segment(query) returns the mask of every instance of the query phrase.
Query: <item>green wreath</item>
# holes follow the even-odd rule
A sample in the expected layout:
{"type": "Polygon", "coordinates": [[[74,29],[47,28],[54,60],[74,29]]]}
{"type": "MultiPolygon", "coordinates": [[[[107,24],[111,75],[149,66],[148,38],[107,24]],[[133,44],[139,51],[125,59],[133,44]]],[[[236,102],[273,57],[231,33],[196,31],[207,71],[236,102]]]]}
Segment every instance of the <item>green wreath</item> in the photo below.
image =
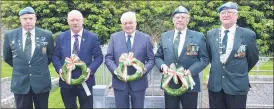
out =
{"type": "Polygon", "coordinates": [[[144,68],[144,64],[140,61],[138,60],[134,57],[134,53],[130,52],[129,53],[125,53],[120,56],[119,60],[119,64],[117,68],[115,69],[114,73],[118,78],[119,79],[125,82],[129,82],[134,81],[142,77],[144,68]],[[136,72],[132,75],[127,75],[128,71],[127,73],[127,66],[133,66],[136,70],[136,72]]]}
{"type": "Polygon", "coordinates": [[[70,58],[66,57],[64,65],[62,67],[62,76],[65,82],[70,85],[76,85],[80,84],[85,81],[85,77],[86,78],[88,73],[87,72],[87,68],[86,64],[82,61],[81,61],[79,57],[75,55],[71,56],[70,58]],[[73,79],[71,78],[72,74],[72,71],[75,70],[76,67],[80,67],[82,72],[79,78],[75,79],[73,79]]]}
{"type": "Polygon", "coordinates": [[[168,95],[173,96],[179,96],[183,94],[190,88],[192,89],[195,84],[195,82],[193,80],[191,75],[184,75],[185,71],[184,73],[184,69],[185,68],[181,67],[177,69],[176,70],[175,64],[171,64],[169,70],[168,68],[168,72],[164,73],[162,77],[161,86],[168,95]],[[173,79],[173,82],[176,84],[178,84],[180,79],[181,83],[182,81],[182,85],[181,87],[177,89],[173,89],[168,86],[170,85],[168,85],[171,79],[173,79]],[[179,77],[179,81],[178,79],[179,77]]]}

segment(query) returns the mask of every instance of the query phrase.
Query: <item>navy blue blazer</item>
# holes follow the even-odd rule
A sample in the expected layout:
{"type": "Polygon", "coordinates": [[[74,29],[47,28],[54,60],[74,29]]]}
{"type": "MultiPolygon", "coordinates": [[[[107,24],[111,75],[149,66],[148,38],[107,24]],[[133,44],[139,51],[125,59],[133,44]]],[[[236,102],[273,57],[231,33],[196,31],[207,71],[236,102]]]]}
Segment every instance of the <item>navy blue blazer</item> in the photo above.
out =
{"type": "MultiPolygon", "coordinates": [[[[95,75],[94,75],[96,71],[103,61],[103,55],[100,47],[100,43],[97,35],[88,31],[84,29],[82,35],[81,43],[80,48],[79,58],[84,62],[91,71],[91,74],[88,80],[86,81],[88,86],[94,86],[95,84],[95,75]]],[[[57,36],[56,40],[56,44],[52,58],[52,61],[56,71],[58,73],[64,63],[66,57],[70,57],[71,55],[71,30],[67,30],[67,31],[61,33],[57,36]]],[[[80,74],[81,76],[81,72],[80,68],[77,67],[72,74],[72,78],[79,78],[80,74]]],[[[60,79],[59,82],[59,86],[63,88],[70,88],[71,86],[65,83],[65,82],[60,79]]]]}
{"type": "MultiPolygon", "coordinates": [[[[147,75],[150,71],[154,65],[154,58],[153,49],[150,36],[142,32],[138,31],[136,31],[133,44],[132,51],[134,53],[134,57],[144,63],[146,70],[147,70],[143,76],[143,77],[135,81],[129,83],[133,91],[143,90],[147,88],[148,86],[148,82],[147,75]]],[[[126,43],[125,32],[121,31],[119,32],[113,33],[111,36],[110,41],[105,59],[105,63],[108,68],[112,74],[112,84],[113,88],[121,90],[125,90],[126,86],[126,83],[118,79],[116,75],[114,75],[114,71],[117,67],[119,63],[119,58],[123,53],[127,53],[128,52],[126,43]]],[[[131,66],[128,70],[129,75],[130,75],[136,72],[136,69],[131,66]]]]}

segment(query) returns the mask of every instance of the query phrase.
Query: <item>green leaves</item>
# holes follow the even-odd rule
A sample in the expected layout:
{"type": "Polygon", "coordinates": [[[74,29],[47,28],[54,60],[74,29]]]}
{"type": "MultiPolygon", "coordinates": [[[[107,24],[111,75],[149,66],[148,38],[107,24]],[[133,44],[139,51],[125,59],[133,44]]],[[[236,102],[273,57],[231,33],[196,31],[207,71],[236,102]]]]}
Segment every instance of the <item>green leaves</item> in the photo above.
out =
{"type": "MultiPolygon", "coordinates": [[[[174,28],[172,21],[171,14],[175,8],[181,5],[185,6],[188,10],[190,14],[190,22],[187,28],[202,32],[206,35],[206,32],[214,28],[220,27],[219,14],[216,9],[224,3],[224,1],[148,1],[99,1],[95,0],[91,1],[74,1],[70,0],[66,1],[60,1],[1,1],[1,20],[4,24],[4,26],[11,29],[19,27],[20,25],[18,13],[21,9],[27,6],[32,6],[37,14],[37,26],[52,31],[55,38],[58,33],[69,29],[67,22],[67,13],[74,9],[81,11],[84,17],[84,27],[92,32],[97,33],[102,44],[106,44],[110,38],[110,34],[121,30],[120,18],[123,13],[127,11],[135,11],[137,15],[137,28],[142,31],[152,36],[152,42],[158,42],[161,33],[174,28]]],[[[257,36],[257,41],[261,53],[267,53],[273,49],[273,33],[274,28],[273,25],[273,1],[237,1],[239,8],[239,16],[237,24],[240,26],[248,28],[256,32],[257,36]]]]}

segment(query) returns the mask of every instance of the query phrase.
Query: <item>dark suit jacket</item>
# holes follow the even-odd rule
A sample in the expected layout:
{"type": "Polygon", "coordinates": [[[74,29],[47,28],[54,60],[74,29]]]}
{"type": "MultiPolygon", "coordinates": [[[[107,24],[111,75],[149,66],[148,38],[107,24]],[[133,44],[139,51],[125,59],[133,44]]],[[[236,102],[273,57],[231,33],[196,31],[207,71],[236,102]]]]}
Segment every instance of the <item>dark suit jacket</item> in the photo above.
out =
{"type": "Polygon", "coordinates": [[[35,28],[35,41],[36,47],[32,57],[31,61],[27,60],[26,55],[23,51],[22,42],[22,29],[21,27],[16,29],[8,31],[5,35],[4,44],[4,48],[3,53],[5,62],[9,64],[9,65],[13,67],[11,85],[11,91],[15,93],[16,94],[27,94],[29,91],[31,87],[34,93],[41,93],[49,91],[51,88],[51,81],[50,74],[48,66],[51,62],[51,58],[54,47],[53,36],[52,38],[52,33],[43,29],[36,27],[35,28]],[[46,48],[46,51],[41,49],[46,48]]]}
{"type": "MultiPolygon", "coordinates": [[[[82,35],[79,57],[81,61],[83,61],[91,71],[91,74],[89,78],[86,82],[88,86],[94,86],[95,84],[95,75],[94,75],[96,71],[101,64],[103,60],[103,57],[102,52],[100,47],[100,43],[97,35],[88,31],[84,29],[82,35]]],[[[66,57],[70,57],[71,55],[71,30],[67,30],[67,31],[61,33],[57,36],[56,41],[56,46],[52,57],[52,61],[56,71],[58,73],[64,63],[66,57]]],[[[80,68],[77,67],[72,73],[72,78],[74,78],[75,79],[80,77],[81,73],[81,72],[80,68]]],[[[69,88],[73,87],[69,85],[60,79],[59,82],[59,86],[62,88],[69,88]]]]}
{"type": "Polygon", "coordinates": [[[223,89],[225,93],[232,95],[246,95],[249,89],[249,82],[248,73],[253,67],[257,62],[259,58],[258,53],[258,49],[256,43],[256,34],[252,31],[248,29],[240,27],[237,27],[236,30],[234,40],[233,48],[227,60],[226,64],[222,64],[220,61],[220,56],[218,50],[219,46],[218,45],[218,41],[215,41],[218,39],[219,35],[219,28],[208,31],[206,40],[209,53],[210,61],[211,64],[210,73],[208,84],[208,89],[215,92],[219,92],[222,88],[223,89]],[[242,45],[246,45],[246,55],[243,57],[236,57],[234,56],[237,52],[239,48],[242,45]]]}
{"type": "MultiPolygon", "coordinates": [[[[146,89],[148,86],[147,74],[148,74],[154,65],[154,59],[153,48],[151,42],[150,36],[146,34],[139,31],[136,31],[133,44],[132,51],[134,53],[134,57],[144,63],[145,67],[147,70],[143,76],[143,77],[135,81],[129,83],[133,91],[136,91],[146,89]]],[[[119,64],[119,58],[121,54],[126,53],[128,52],[126,43],[125,32],[121,31],[115,33],[111,35],[110,41],[105,59],[105,63],[108,68],[112,74],[112,84],[113,88],[121,90],[124,90],[126,87],[126,83],[118,79],[116,75],[114,75],[114,71],[117,67],[119,64]]],[[[131,67],[128,68],[128,74],[130,75],[136,72],[135,68],[131,66],[131,67]]]]}
{"type": "MultiPolygon", "coordinates": [[[[200,91],[200,84],[199,73],[208,65],[209,61],[204,37],[202,33],[187,29],[185,40],[182,52],[181,53],[177,60],[175,57],[173,49],[173,42],[174,34],[175,30],[168,31],[164,33],[161,34],[160,44],[156,54],[155,55],[155,62],[158,68],[161,69],[161,65],[165,64],[168,66],[173,63],[177,63],[184,68],[190,70],[192,74],[193,80],[195,81],[196,85],[195,85],[193,90],[187,90],[191,92],[196,92],[200,91]],[[195,44],[199,47],[198,51],[198,55],[187,55],[186,48],[191,44],[195,44]]],[[[173,82],[170,82],[171,86],[173,82]]]]}

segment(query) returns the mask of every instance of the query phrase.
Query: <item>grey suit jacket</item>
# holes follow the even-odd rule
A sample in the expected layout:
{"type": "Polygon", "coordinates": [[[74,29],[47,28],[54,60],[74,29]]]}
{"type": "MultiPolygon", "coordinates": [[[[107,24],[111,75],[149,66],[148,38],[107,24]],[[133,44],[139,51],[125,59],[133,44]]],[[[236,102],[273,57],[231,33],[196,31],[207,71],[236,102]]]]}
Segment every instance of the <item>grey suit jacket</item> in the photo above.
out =
{"type": "MultiPolygon", "coordinates": [[[[155,55],[155,62],[158,68],[161,69],[161,65],[165,64],[168,66],[173,63],[178,63],[178,65],[190,70],[192,74],[193,80],[195,81],[196,85],[195,85],[193,90],[187,90],[191,92],[196,92],[200,91],[200,81],[199,76],[198,74],[208,65],[209,61],[204,37],[202,33],[187,29],[186,35],[185,38],[185,42],[181,53],[178,59],[176,59],[174,53],[173,48],[173,44],[174,30],[171,30],[161,34],[160,46],[159,47],[156,54],[155,55]],[[191,44],[194,45],[199,48],[197,51],[197,55],[191,55],[187,53],[187,49],[191,44]]],[[[172,80],[169,85],[172,85],[172,80]]]]}
{"type": "Polygon", "coordinates": [[[16,94],[26,94],[29,92],[30,88],[31,87],[34,93],[41,93],[49,91],[51,88],[51,81],[50,74],[48,66],[51,62],[51,58],[54,47],[52,33],[50,32],[37,27],[35,27],[35,41],[36,47],[31,60],[27,60],[26,55],[23,51],[22,42],[22,29],[21,27],[16,29],[8,31],[9,32],[5,33],[4,44],[3,53],[5,62],[9,64],[13,68],[12,73],[11,87],[11,91],[15,93],[16,94]]]}
{"type": "Polygon", "coordinates": [[[218,47],[219,28],[208,31],[206,41],[211,65],[209,78],[208,85],[208,89],[212,91],[217,92],[221,91],[223,89],[225,93],[232,95],[245,95],[248,93],[249,89],[249,82],[248,73],[253,67],[257,62],[259,58],[258,53],[258,49],[256,43],[256,33],[248,29],[240,27],[237,27],[236,30],[234,40],[233,48],[225,64],[220,63],[220,55],[218,51],[219,45],[218,47]],[[240,57],[236,55],[240,53],[245,53],[245,55],[240,57]],[[245,45],[245,49],[240,52],[240,47],[245,45]]]}
{"type": "MultiPolygon", "coordinates": [[[[147,88],[148,86],[147,74],[148,74],[154,65],[154,59],[153,49],[150,36],[142,32],[138,31],[136,31],[133,44],[132,51],[134,53],[134,57],[144,63],[145,67],[147,70],[143,76],[139,79],[135,81],[131,82],[129,82],[130,86],[133,91],[143,90],[147,88]]],[[[117,67],[119,64],[119,58],[123,53],[127,53],[128,52],[126,44],[125,32],[121,31],[112,34],[110,40],[110,44],[109,42],[107,53],[105,57],[105,63],[109,70],[112,74],[112,84],[113,88],[121,90],[125,90],[126,86],[127,83],[124,82],[118,79],[116,75],[114,75],[114,71],[117,67]]],[[[131,75],[136,72],[136,69],[131,66],[132,67],[128,67],[128,71],[129,75],[131,75]]]]}

